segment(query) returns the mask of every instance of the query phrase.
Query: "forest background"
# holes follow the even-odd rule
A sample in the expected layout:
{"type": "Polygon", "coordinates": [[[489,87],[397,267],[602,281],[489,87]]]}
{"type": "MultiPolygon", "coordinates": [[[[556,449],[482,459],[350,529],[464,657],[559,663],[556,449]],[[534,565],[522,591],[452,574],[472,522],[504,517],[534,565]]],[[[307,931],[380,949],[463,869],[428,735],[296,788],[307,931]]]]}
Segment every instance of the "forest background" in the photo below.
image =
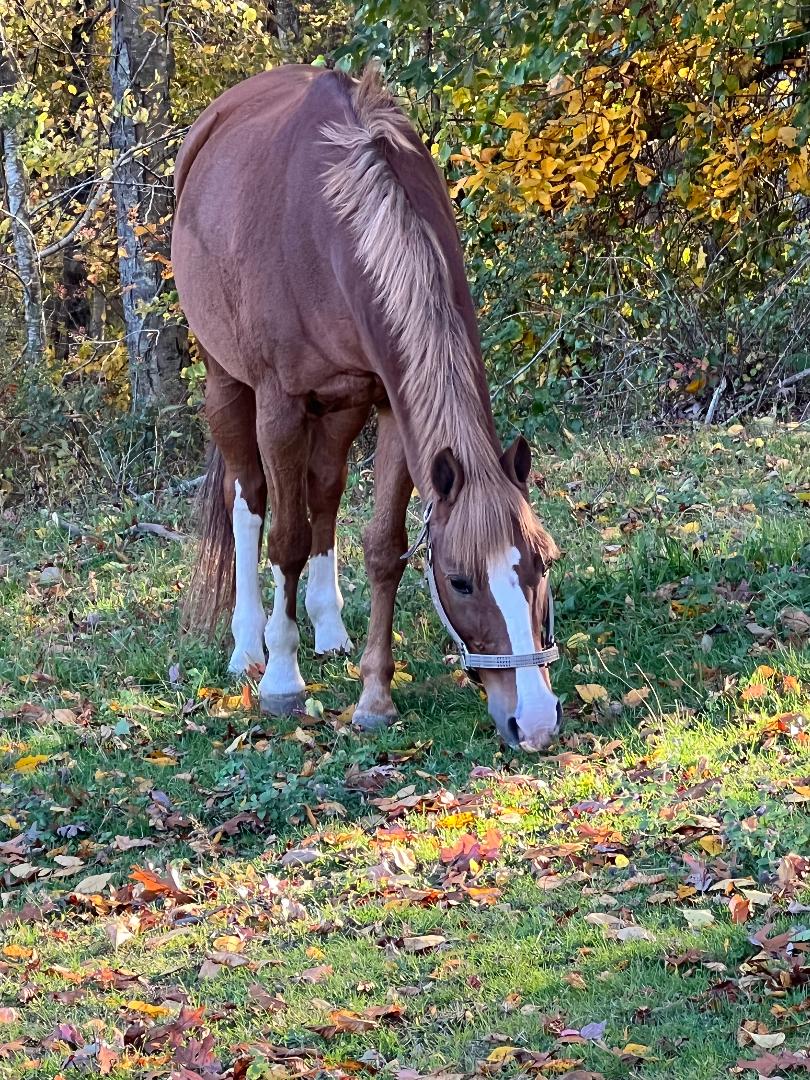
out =
{"type": "Polygon", "coordinates": [[[295,60],[356,71],[376,57],[449,181],[479,317],[498,423],[550,441],[591,422],[615,424],[687,418],[705,423],[758,413],[801,419],[810,400],[810,231],[810,96],[807,60],[810,6],[757,0],[524,4],[516,0],[371,0],[361,5],[290,0],[0,0],[0,112],[3,176],[0,264],[0,502],[31,484],[62,489],[84,477],[117,488],[143,482],[202,449],[200,409],[204,372],[179,310],[169,257],[173,163],[183,135],[200,111],[223,89],[262,69],[295,60]]]}

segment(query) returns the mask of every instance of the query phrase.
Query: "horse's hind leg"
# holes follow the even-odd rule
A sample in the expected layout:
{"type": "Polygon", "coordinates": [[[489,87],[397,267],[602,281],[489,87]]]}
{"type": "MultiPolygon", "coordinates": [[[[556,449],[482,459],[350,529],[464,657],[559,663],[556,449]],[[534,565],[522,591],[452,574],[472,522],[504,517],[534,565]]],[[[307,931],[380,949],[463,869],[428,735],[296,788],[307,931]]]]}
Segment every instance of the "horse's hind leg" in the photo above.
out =
{"type": "Polygon", "coordinates": [[[310,553],[311,530],[307,514],[307,465],[309,453],[309,429],[305,409],[300,400],[283,394],[272,376],[268,375],[258,389],[256,397],[258,445],[265,471],[271,503],[271,521],[267,545],[275,583],[273,609],[265,630],[265,641],[269,654],[266,669],[259,686],[261,709],[277,715],[287,715],[303,703],[304,682],[298,667],[299,636],[296,619],[298,581],[310,553]]]}
{"type": "Polygon", "coordinates": [[[312,542],[305,605],[315,633],[315,653],[320,654],[339,651],[351,652],[352,644],[342,620],[343,598],[338,584],[336,552],[336,518],[347,476],[346,460],[350,446],[368,417],[370,407],[362,406],[326,415],[314,422],[308,474],[308,502],[312,532],[312,542]]]}
{"type": "Polygon", "coordinates": [[[266,507],[267,489],[259,458],[256,434],[256,405],[253,389],[229,376],[212,358],[207,357],[206,412],[213,439],[221,454],[225,465],[223,495],[233,528],[236,575],[236,596],[231,626],[234,639],[234,648],[229,664],[231,673],[241,674],[253,665],[264,665],[263,636],[266,620],[261,598],[258,568],[261,534],[266,507]]]}

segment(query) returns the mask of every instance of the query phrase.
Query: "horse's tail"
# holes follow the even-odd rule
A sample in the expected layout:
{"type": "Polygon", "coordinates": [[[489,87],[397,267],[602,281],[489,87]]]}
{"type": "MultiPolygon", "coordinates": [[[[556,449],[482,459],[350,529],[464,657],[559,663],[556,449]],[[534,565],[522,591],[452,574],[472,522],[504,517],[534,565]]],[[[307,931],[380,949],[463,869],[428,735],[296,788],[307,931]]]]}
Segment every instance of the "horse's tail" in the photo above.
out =
{"type": "Polygon", "coordinates": [[[186,628],[212,637],[223,612],[232,610],[235,597],[235,577],[234,544],[231,520],[226,508],[223,486],[225,467],[222,455],[216,447],[212,445],[206,477],[197,497],[197,508],[199,543],[196,563],[187,589],[183,606],[183,621],[186,628]]]}

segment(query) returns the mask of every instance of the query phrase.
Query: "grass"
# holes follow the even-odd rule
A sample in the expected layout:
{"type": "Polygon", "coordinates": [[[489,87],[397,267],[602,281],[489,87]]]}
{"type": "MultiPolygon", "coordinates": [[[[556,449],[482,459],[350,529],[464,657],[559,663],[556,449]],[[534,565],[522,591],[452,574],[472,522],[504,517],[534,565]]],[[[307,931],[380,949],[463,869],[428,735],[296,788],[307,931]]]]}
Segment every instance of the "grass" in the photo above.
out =
{"type": "MultiPolygon", "coordinates": [[[[431,1072],[561,1075],[715,1080],[743,1059],[771,1053],[782,1071],[808,1045],[810,789],[810,649],[799,611],[810,612],[810,524],[807,517],[809,439],[801,429],[762,426],[696,435],[649,436],[609,444],[584,438],[542,464],[541,511],[566,555],[555,571],[559,635],[567,648],[553,675],[568,721],[558,752],[534,759],[501,750],[478,692],[442,661],[444,641],[415,567],[405,573],[396,623],[401,723],[374,738],[351,731],[346,712],[358,696],[356,657],[315,662],[306,623],[301,622],[311,715],[280,722],[257,716],[250,694],[226,675],[228,649],[182,638],[176,617],[190,552],[178,543],[126,532],[134,516],[186,529],[189,506],[170,497],[115,506],[86,501],[5,514],[0,535],[0,716],[0,868],[3,873],[0,964],[0,1078],[67,1076],[74,1067],[114,1077],[237,1078],[376,1072],[406,1080],[431,1072]],[[54,508],[94,536],[71,538],[48,515],[54,508]],[[40,581],[43,567],[56,565],[59,581],[40,581]]],[[[368,507],[368,475],[352,477],[340,525],[347,624],[360,641],[369,604],[357,537],[368,507]]]]}

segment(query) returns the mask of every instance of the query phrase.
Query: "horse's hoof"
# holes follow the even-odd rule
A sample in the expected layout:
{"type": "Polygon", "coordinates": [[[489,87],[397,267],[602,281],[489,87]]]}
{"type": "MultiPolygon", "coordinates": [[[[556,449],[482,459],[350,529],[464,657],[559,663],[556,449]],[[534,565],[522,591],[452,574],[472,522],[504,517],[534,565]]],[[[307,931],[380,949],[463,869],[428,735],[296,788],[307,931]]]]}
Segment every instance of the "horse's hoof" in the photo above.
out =
{"type": "Polygon", "coordinates": [[[355,650],[351,639],[347,638],[338,642],[316,642],[314,653],[317,659],[323,659],[350,654],[355,650]]]}
{"type": "Polygon", "coordinates": [[[364,731],[369,732],[382,729],[392,725],[398,718],[398,713],[378,714],[355,709],[352,718],[353,725],[364,731]]]}
{"type": "Polygon", "coordinates": [[[260,694],[260,708],[262,713],[278,716],[288,716],[304,709],[304,696],[302,692],[292,694],[260,694]]]}

